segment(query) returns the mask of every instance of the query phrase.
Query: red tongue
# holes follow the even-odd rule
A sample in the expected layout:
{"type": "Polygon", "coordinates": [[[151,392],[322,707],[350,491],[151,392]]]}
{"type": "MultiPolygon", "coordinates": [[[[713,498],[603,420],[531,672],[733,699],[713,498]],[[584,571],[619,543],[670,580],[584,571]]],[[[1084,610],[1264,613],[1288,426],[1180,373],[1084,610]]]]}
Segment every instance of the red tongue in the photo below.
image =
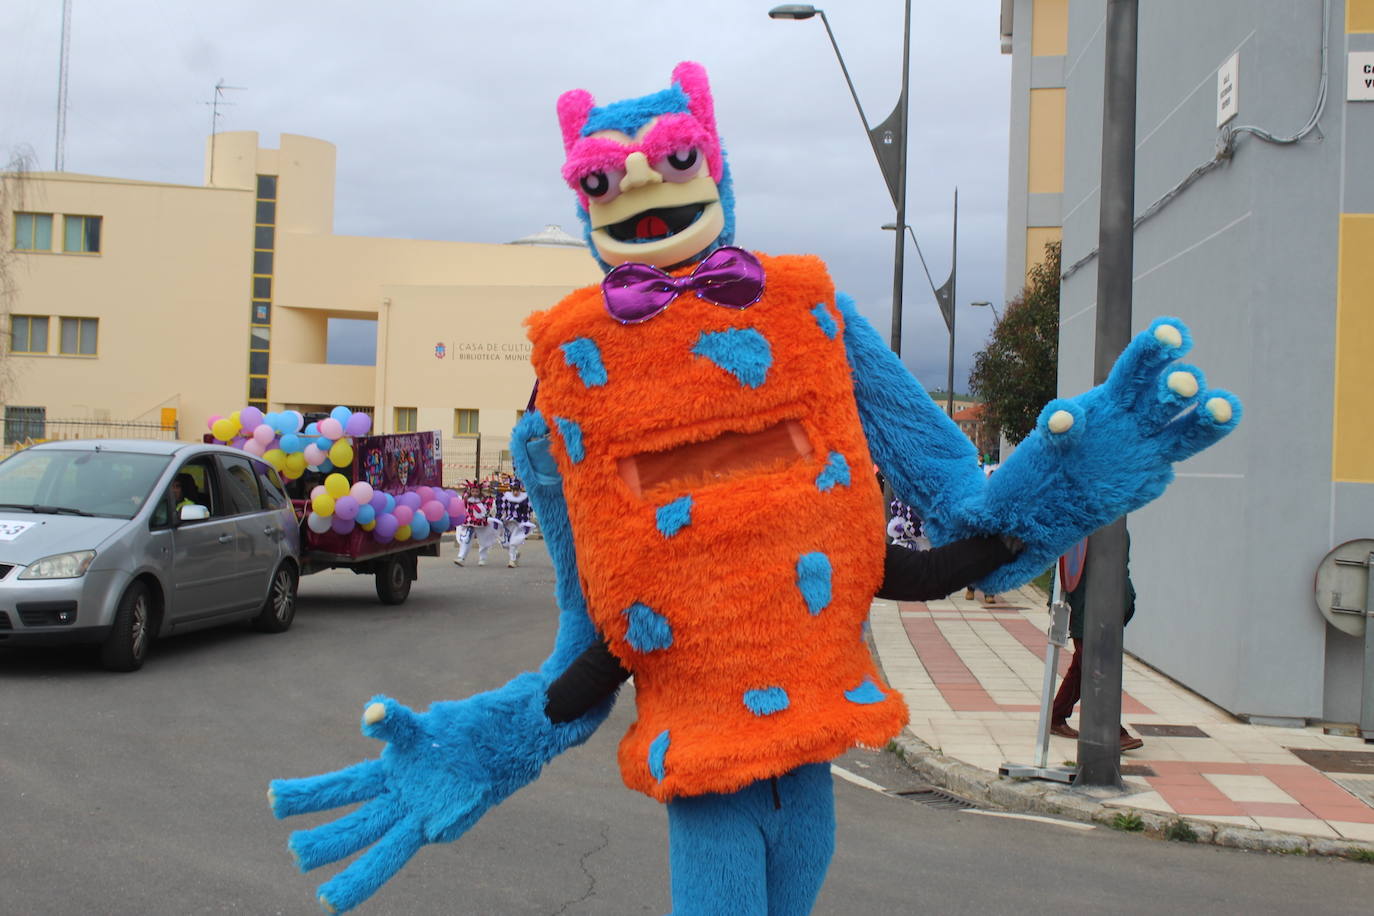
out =
{"type": "Polygon", "coordinates": [[[656,216],[649,215],[642,218],[638,221],[636,228],[636,234],[638,238],[653,238],[669,234],[669,228],[664,220],[656,216]]]}

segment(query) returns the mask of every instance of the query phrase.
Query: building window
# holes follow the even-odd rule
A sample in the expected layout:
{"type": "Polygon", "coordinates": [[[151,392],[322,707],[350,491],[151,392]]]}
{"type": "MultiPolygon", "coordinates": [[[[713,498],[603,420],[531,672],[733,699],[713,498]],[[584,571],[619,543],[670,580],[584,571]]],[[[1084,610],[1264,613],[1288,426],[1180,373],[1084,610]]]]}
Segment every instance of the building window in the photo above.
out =
{"type": "Polygon", "coordinates": [[[268,372],[268,366],[269,354],[265,352],[254,351],[250,351],[249,356],[249,371],[250,375],[266,375],[268,372]]]}
{"type": "Polygon", "coordinates": [[[64,215],[64,251],[79,253],[96,253],[100,252],[101,216],[84,216],[64,215]]]}
{"type": "Polygon", "coordinates": [[[45,438],[46,409],[42,407],[26,407],[6,406],[4,417],[4,444],[12,445],[45,438]]]}
{"type": "Polygon", "coordinates": [[[277,176],[273,175],[257,175],[257,198],[264,200],[275,200],[277,197],[277,176]]]}
{"type": "Polygon", "coordinates": [[[458,437],[470,437],[478,435],[479,422],[479,411],[475,409],[454,409],[454,435],[458,437]]]}
{"type": "Polygon", "coordinates": [[[252,303],[252,324],[266,325],[270,324],[270,313],[271,307],[270,302],[260,301],[256,301],[252,303]]]}
{"type": "Polygon", "coordinates": [[[15,214],[15,227],[14,246],[15,250],[50,251],[52,247],[52,214],[19,212],[15,214]]]}
{"type": "Polygon", "coordinates": [[[399,433],[408,433],[417,431],[417,408],[411,407],[395,407],[394,412],[394,432],[399,433]]]}
{"type": "Polygon", "coordinates": [[[266,377],[258,376],[250,376],[249,380],[248,393],[249,399],[263,400],[267,398],[268,381],[266,377]]]}
{"type": "Polygon", "coordinates": [[[269,251],[258,250],[254,252],[253,261],[253,274],[269,275],[273,273],[273,252],[269,251]]]}
{"type": "Polygon", "coordinates": [[[275,224],[275,209],[276,205],[274,201],[259,200],[256,204],[256,216],[255,221],[259,224],[275,224]]]}
{"type": "Polygon", "coordinates": [[[49,317],[15,315],[11,317],[11,353],[48,353],[48,337],[49,317]]]}
{"type": "Polygon", "coordinates": [[[98,318],[74,318],[62,317],[60,329],[60,353],[67,355],[96,355],[98,338],[98,318]]]}
{"type": "Polygon", "coordinates": [[[255,249],[272,250],[274,246],[274,227],[270,225],[260,225],[255,227],[255,232],[254,245],[255,249]]]}
{"type": "Polygon", "coordinates": [[[270,350],[270,327],[254,327],[250,329],[250,350],[261,350],[265,351],[270,350]]]}
{"type": "Polygon", "coordinates": [[[271,291],[272,283],[271,277],[253,276],[252,295],[253,299],[271,299],[272,293],[271,291]]]}

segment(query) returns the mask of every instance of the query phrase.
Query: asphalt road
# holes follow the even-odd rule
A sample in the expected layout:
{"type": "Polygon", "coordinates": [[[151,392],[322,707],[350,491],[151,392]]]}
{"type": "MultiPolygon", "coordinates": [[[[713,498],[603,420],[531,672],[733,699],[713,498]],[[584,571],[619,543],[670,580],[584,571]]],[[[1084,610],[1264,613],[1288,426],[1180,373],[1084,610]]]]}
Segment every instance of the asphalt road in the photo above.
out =
{"type": "MultiPolygon", "coordinates": [[[[389,609],[375,602],[371,579],[333,571],[304,579],[296,625],[284,635],[265,635],[236,627],[161,642],[142,671],[124,676],[101,672],[78,651],[0,651],[0,915],[317,914],[313,889],[331,870],[301,876],[284,847],[290,830],[326,820],[323,816],[277,822],[264,799],[269,778],[318,774],[376,754],[379,746],[358,733],[359,714],[369,697],[380,691],[418,708],[493,687],[543,660],[553,638],[552,573],[541,542],[531,542],[520,570],[425,560],[408,604],[389,609]]],[[[1305,915],[1369,913],[1374,894],[1374,865],[1240,852],[931,807],[837,778],[838,850],[815,914],[1301,913],[1305,915]]],[[[614,764],[616,743],[633,713],[627,696],[596,737],[549,766],[539,781],[501,805],[457,843],[428,848],[358,912],[376,914],[663,914],[668,910],[666,819],[661,805],[621,787],[614,764]]],[[[846,771],[891,790],[915,786],[911,773],[886,754],[856,752],[839,762],[846,771]]]]}

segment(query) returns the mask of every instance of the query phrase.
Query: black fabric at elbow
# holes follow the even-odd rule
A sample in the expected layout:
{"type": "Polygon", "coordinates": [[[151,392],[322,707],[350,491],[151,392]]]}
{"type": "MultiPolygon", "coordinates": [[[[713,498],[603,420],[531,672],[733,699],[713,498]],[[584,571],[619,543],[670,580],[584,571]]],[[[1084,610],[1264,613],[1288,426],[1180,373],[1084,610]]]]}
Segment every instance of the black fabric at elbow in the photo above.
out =
{"type": "Polygon", "coordinates": [[[893,600],[921,601],[941,598],[982,578],[1015,558],[1015,554],[997,535],[969,538],[926,551],[918,551],[892,545],[887,546],[883,581],[875,597],[893,600]]]}
{"type": "Polygon", "coordinates": [[[559,724],[574,721],[611,696],[630,675],[611,652],[604,642],[597,642],[582,653],[546,690],[545,714],[553,724],[559,724]]]}

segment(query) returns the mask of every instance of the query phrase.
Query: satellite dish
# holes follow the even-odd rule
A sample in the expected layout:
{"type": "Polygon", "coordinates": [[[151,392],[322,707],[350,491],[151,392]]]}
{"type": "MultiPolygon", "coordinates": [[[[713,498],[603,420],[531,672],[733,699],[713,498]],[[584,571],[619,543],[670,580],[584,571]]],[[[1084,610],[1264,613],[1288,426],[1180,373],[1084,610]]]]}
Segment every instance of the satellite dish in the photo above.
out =
{"type": "Polygon", "coordinates": [[[1315,599],[1319,611],[1332,626],[1352,636],[1359,637],[1365,635],[1367,611],[1369,607],[1370,562],[1374,549],[1374,539],[1356,539],[1342,544],[1330,551],[1318,566],[1315,578],[1315,599]]]}

